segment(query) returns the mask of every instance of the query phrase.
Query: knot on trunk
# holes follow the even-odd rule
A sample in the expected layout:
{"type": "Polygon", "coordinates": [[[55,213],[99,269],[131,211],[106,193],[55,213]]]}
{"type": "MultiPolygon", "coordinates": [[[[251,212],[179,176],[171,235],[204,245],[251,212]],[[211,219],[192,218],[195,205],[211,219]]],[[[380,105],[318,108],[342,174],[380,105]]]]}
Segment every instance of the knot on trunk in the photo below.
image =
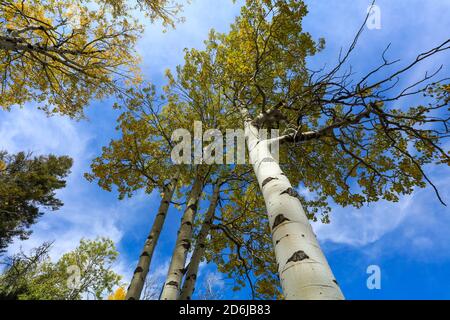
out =
{"type": "Polygon", "coordinates": [[[278,226],[284,222],[287,221],[291,221],[282,214],[280,214],[276,216],[274,220],[273,227],[272,225],[272,230],[273,230],[278,226]]]}
{"type": "Polygon", "coordinates": [[[290,262],[297,262],[302,261],[306,259],[309,259],[309,257],[304,251],[300,250],[296,252],[287,260],[286,264],[290,262]]]}
{"type": "Polygon", "coordinates": [[[278,178],[270,177],[268,178],[266,178],[262,183],[262,188],[266,187],[264,186],[266,185],[272,181],[274,180],[278,180],[278,178]]]}
{"type": "Polygon", "coordinates": [[[183,222],[183,225],[192,226],[192,223],[190,221],[187,221],[183,222]]]}
{"type": "Polygon", "coordinates": [[[189,209],[193,211],[196,211],[197,209],[197,205],[196,204],[192,204],[188,206],[188,210],[189,209]]]}
{"type": "Polygon", "coordinates": [[[178,282],[174,281],[171,281],[167,283],[166,286],[173,286],[177,288],[178,288],[178,282]]]}
{"type": "Polygon", "coordinates": [[[292,197],[294,197],[298,199],[299,197],[299,195],[297,191],[291,187],[286,190],[280,193],[280,195],[286,194],[292,197]]]}
{"type": "Polygon", "coordinates": [[[136,268],[134,272],[136,275],[136,273],[140,273],[143,272],[143,268],[139,266],[139,267],[136,268]]]}
{"type": "Polygon", "coordinates": [[[189,240],[183,240],[181,245],[184,249],[189,250],[191,246],[191,244],[189,240]]]}

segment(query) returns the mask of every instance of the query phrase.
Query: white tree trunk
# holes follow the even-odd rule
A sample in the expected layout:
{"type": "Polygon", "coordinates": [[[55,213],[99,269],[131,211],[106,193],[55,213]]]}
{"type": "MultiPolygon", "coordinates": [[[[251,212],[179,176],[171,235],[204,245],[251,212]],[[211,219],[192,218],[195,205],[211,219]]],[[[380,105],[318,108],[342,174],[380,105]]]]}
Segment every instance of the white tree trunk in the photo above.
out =
{"type": "Polygon", "coordinates": [[[196,241],[196,245],[190,261],[179,299],[180,300],[191,300],[193,294],[195,289],[195,285],[200,262],[204,255],[206,247],[205,248],[205,243],[210,231],[213,222],[216,209],[219,197],[220,189],[220,184],[216,184],[213,193],[211,201],[207,212],[205,216],[203,224],[196,241]]]}
{"type": "Polygon", "coordinates": [[[128,300],[139,300],[141,295],[150,266],[153,254],[163,226],[164,224],[173,195],[176,188],[177,178],[174,178],[163,190],[164,193],[158,212],[156,216],[151,230],[145,242],[143,250],[138,262],[138,264],[135,270],[129,287],[127,291],[126,298],[128,300]]]}
{"type": "Polygon", "coordinates": [[[181,222],[181,225],[178,234],[167,277],[161,296],[161,300],[177,300],[180,292],[181,282],[186,271],[185,266],[187,255],[191,245],[192,237],[193,225],[198,204],[203,188],[203,180],[200,174],[197,174],[192,187],[181,222]]]}
{"type": "Polygon", "coordinates": [[[268,214],[280,279],[284,297],[289,300],[309,299],[314,300],[331,299],[329,300],[345,299],[321,249],[314,233],[295,191],[292,187],[288,179],[283,173],[278,163],[270,153],[268,140],[260,140],[258,128],[254,126],[244,111],[245,123],[245,133],[250,159],[259,184],[263,194],[268,214]]]}

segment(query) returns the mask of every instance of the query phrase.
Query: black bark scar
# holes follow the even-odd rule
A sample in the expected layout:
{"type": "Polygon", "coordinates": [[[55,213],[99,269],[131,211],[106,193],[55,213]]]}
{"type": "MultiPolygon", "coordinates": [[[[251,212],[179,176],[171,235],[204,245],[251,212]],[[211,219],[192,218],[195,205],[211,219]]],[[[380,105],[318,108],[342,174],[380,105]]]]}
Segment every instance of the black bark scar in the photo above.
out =
{"type": "Polygon", "coordinates": [[[192,274],[185,279],[187,280],[194,280],[194,282],[197,278],[197,275],[196,274],[192,274]]]}
{"type": "Polygon", "coordinates": [[[309,257],[304,251],[300,250],[296,252],[287,260],[286,264],[290,262],[298,262],[307,259],[309,259],[309,257]]]}
{"type": "Polygon", "coordinates": [[[270,177],[268,178],[266,178],[262,183],[262,188],[266,187],[264,186],[266,185],[272,181],[274,180],[278,180],[278,178],[270,177]]]}
{"type": "Polygon", "coordinates": [[[297,191],[290,187],[291,188],[289,188],[281,193],[280,195],[286,194],[292,197],[299,198],[299,193],[298,195],[297,191]]]}
{"type": "Polygon", "coordinates": [[[184,248],[187,250],[189,250],[191,246],[190,241],[186,240],[184,240],[182,246],[184,248]]]}
{"type": "Polygon", "coordinates": [[[167,283],[167,286],[174,286],[178,288],[178,282],[174,281],[171,281],[167,283]]]}
{"type": "Polygon", "coordinates": [[[287,221],[291,221],[282,214],[280,214],[276,216],[273,224],[272,229],[273,230],[278,226],[284,222],[287,221]]]}
{"type": "Polygon", "coordinates": [[[136,275],[136,273],[140,273],[144,271],[143,270],[142,267],[137,267],[134,272],[136,275]]]}

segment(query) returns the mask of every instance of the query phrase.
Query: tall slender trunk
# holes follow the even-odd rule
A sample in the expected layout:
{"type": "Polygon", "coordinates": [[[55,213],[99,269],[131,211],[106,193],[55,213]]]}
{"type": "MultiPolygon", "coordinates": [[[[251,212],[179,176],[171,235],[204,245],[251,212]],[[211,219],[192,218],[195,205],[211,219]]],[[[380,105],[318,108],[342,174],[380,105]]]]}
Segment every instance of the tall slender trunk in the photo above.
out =
{"type": "Polygon", "coordinates": [[[199,199],[201,195],[203,187],[203,178],[198,172],[193,183],[182,219],[170,265],[167,278],[160,298],[162,300],[175,300],[179,297],[181,283],[183,276],[186,272],[185,267],[188,252],[190,248],[192,239],[193,225],[198,205],[199,199]]]}
{"type": "Polygon", "coordinates": [[[186,277],[184,281],[179,300],[190,300],[195,289],[195,284],[196,282],[199,265],[204,255],[206,247],[205,248],[205,243],[210,231],[214,218],[215,213],[219,198],[220,190],[220,183],[216,183],[208,210],[205,215],[204,221],[196,241],[196,245],[194,250],[187,270],[186,277]]]}
{"type": "Polygon", "coordinates": [[[309,299],[316,300],[328,299],[332,300],[345,299],[323,253],[301,204],[295,191],[281,169],[279,164],[270,152],[269,140],[261,140],[259,136],[259,129],[253,125],[248,113],[244,109],[245,133],[251,163],[263,194],[268,214],[280,279],[284,297],[289,300],[309,299]]]}
{"type": "Polygon", "coordinates": [[[139,300],[141,295],[150,266],[152,257],[163,226],[164,224],[173,195],[176,188],[178,177],[176,177],[167,185],[163,188],[163,197],[161,200],[160,206],[149,235],[145,241],[142,253],[140,257],[132,279],[126,295],[126,300],[139,300]]]}

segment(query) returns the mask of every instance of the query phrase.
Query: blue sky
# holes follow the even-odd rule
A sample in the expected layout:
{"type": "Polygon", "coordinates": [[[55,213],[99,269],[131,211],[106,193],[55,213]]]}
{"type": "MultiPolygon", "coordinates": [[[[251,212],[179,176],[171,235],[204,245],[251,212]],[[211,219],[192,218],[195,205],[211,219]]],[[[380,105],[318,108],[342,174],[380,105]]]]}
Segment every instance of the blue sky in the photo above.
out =
{"type": "MultiPolygon", "coordinates": [[[[450,209],[439,204],[431,188],[425,188],[396,203],[382,202],[365,207],[359,210],[334,206],[330,225],[314,224],[314,228],[347,299],[450,299],[450,209]],[[379,265],[382,273],[381,290],[368,290],[366,284],[368,265],[379,265]]],[[[93,102],[86,112],[90,120],[77,122],[64,117],[47,117],[31,103],[21,109],[0,113],[0,148],[13,152],[28,150],[37,154],[54,153],[74,157],[75,163],[66,188],[58,193],[65,205],[60,211],[46,214],[33,228],[33,234],[28,241],[17,241],[8,249],[11,254],[21,247],[27,250],[49,240],[56,240],[51,256],[55,258],[76,246],[80,238],[111,237],[120,249],[120,259],[115,267],[128,281],[159,203],[158,194],[137,193],[133,198],[119,201],[115,192],[109,193],[84,180],[83,173],[89,170],[90,160],[99,154],[102,147],[117,135],[114,129],[117,112],[112,109],[112,101],[93,102]]],[[[351,61],[356,71],[363,72],[379,62],[381,52],[387,44],[393,43],[389,57],[407,62],[422,52],[447,39],[450,28],[450,2],[438,0],[380,0],[382,29],[378,30],[366,30],[351,61]]],[[[194,0],[185,7],[186,22],[163,34],[159,25],[148,25],[145,33],[138,45],[138,51],[142,58],[142,70],[147,79],[158,85],[162,84],[164,69],[173,67],[183,62],[183,48],[201,48],[210,28],[225,32],[240,8],[231,4],[230,0],[194,0]]],[[[304,20],[304,29],[316,37],[326,38],[326,49],[310,60],[311,66],[334,65],[340,48],[348,45],[364,18],[369,0],[314,1],[308,1],[310,14],[304,20]]],[[[180,213],[171,209],[150,271],[159,279],[164,279],[179,223],[180,213]]],[[[450,202],[448,193],[450,182],[449,169],[430,167],[427,171],[439,187],[445,199],[450,202]]],[[[420,66],[405,79],[409,84],[426,72],[450,60],[447,53],[435,57],[430,62],[420,66]]],[[[216,274],[213,266],[202,266],[202,274],[214,277],[217,291],[230,292],[233,281],[216,274]]],[[[236,294],[225,294],[226,298],[249,298],[246,291],[236,294]]],[[[443,75],[450,75],[449,69],[443,69],[443,75]]]]}

